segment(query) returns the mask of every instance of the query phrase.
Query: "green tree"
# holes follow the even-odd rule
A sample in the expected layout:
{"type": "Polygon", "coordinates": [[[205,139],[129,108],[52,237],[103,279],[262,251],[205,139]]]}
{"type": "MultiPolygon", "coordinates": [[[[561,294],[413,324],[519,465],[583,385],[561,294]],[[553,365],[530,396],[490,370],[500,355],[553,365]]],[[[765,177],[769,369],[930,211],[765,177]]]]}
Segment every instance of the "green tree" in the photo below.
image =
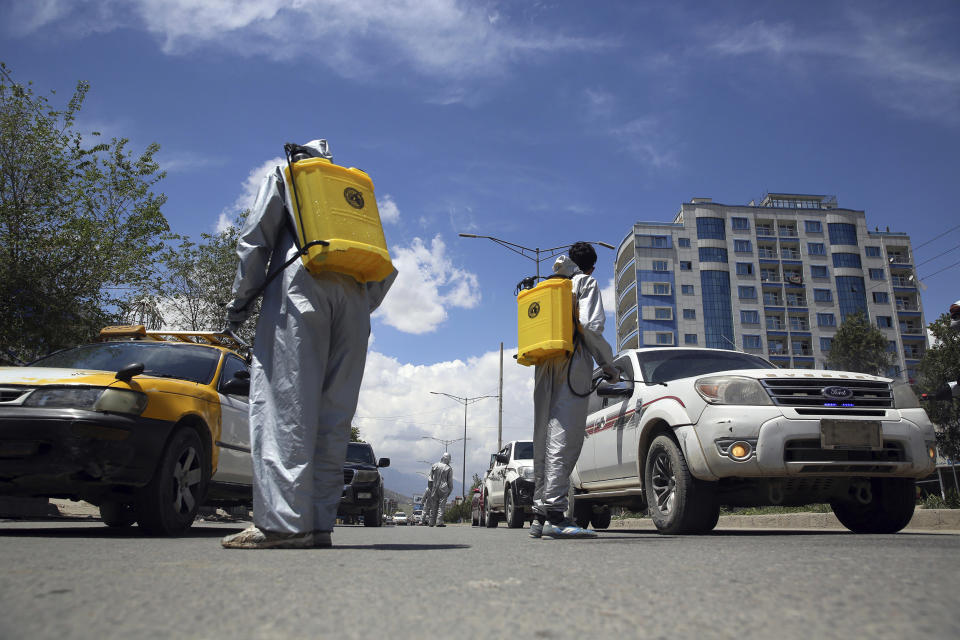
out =
{"type": "Polygon", "coordinates": [[[358,442],[362,443],[365,442],[360,436],[360,432],[358,427],[354,425],[351,425],[350,436],[350,442],[358,442]]]}
{"type": "Polygon", "coordinates": [[[865,314],[860,311],[846,316],[834,337],[827,358],[827,366],[832,369],[864,373],[882,376],[894,361],[893,354],[888,351],[888,338],[877,328],[870,324],[865,314]]]}
{"type": "Polygon", "coordinates": [[[15,84],[7,67],[0,62],[0,353],[25,361],[92,338],[103,325],[118,321],[118,306],[125,303],[136,288],[153,277],[151,267],[162,247],[161,236],[169,230],[161,209],[166,197],[151,191],[164,176],[154,158],[160,147],[152,143],[140,155],[130,151],[124,137],[88,146],[74,124],[90,86],[81,81],[63,110],[55,108],[46,96],[35,95],[32,85],[15,84]]]}
{"type": "MultiPolygon", "coordinates": [[[[937,343],[925,353],[919,367],[919,389],[930,397],[934,396],[950,382],[960,381],[960,332],[951,330],[949,316],[945,314],[929,325],[937,343]]],[[[932,421],[937,427],[937,443],[941,454],[954,459],[960,458],[960,399],[945,399],[940,400],[932,399],[925,403],[925,408],[932,421]]]]}

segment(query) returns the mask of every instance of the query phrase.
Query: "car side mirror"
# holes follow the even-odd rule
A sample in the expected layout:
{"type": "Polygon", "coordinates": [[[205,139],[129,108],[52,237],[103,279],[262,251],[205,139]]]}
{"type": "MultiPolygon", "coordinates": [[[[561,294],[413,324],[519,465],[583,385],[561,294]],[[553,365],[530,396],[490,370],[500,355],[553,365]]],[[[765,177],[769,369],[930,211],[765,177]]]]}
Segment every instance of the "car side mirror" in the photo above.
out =
{"type": "Polygon", "coordinates": [[[384,457],[383,457],[379,459],[377,463],[377,467],[381,468],[385,468],[390,466],[390,458],[384,457]]]}
{"type": "Polygon", "coordinates": [[[115,378],[122,381],[129,383],[132,378],[143,373],[145,369],[145,365],[139,362],[135,362],[127,365],[122,368],[116,373],[115,378]]]}
{"type": "Polygon", "coordinates": [[[244,371],[240,371],[223,385],[222,389],[224,393],[232,395],[249,396],[250,390],[250,386],[249,373],[244,371]],[[247,374],[244,376],[240,374],[247,374]]]}
{"type": "Polygon", "coordinates": [[[497,454],[496,455],[496,461],[502,464],[505,464],[509,462],[509,456],[506,454],[499,453],[497,454]]]}
{"type": "Polygon", "coordinates": [[[601,397],[629,397],[633,395],[634,391],[634,383],[629,381],[621,381],[617,382],[601,382],[597,389],[597,395],[601,397]]]}

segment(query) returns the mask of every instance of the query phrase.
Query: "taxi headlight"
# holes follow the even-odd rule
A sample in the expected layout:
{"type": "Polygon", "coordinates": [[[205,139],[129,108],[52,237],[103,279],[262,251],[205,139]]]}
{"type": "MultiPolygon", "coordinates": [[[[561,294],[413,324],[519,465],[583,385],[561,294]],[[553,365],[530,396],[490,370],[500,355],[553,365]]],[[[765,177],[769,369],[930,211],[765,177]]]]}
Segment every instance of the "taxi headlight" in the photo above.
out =
{"type": "Polygon", "coordinates": [[[377,481],[379,475],[378,471],[368,470],[359,470],[355,472],[354,478],[354,482],[359,483],[368,483],[377,481]]]}
{"type": "Polygon", "coordinates": [[[894,407],[898,409],[907,409],[918,408],[921,406],[918,398],[909,384],[902,382],[894,383],[892,391],[893,393],[894,407]]]}
{"type": "Polygon", "coordinates": [[[708,403],[722,405],[731,405],[766,406],[772,405],[772,401],[763,386],[755,379],[742,376],[713,376],[705,378],[701,378],[695,382],[695,387],[700,396],[708,403]]]}
{"type": "Polygon", "coordinates": [[[70,388],[62,387],[60,388],[41,388],[34,391],[25,399],[23,406],[36,407],[70,408],[103,412],[138,415],[142,413],[148,403],[146,395],[138,392],[116,389],[107,389],[92,387],[80,387],[70,388]]]}

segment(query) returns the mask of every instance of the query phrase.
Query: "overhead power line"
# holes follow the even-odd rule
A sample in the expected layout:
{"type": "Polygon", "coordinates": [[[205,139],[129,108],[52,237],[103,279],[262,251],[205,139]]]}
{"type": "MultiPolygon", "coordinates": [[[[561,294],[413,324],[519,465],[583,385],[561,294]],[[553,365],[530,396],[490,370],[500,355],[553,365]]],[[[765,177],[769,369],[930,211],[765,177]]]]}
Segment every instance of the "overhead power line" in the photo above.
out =
{"type": "Polygon", "coordinates": [[[935,241],[940,239],[946,235],[958,229],[960,229],[960,225],[958,225],[944,232],[939,234],[933,238],[919,245],[913,247],[914,251],[922,247],[935,241]]]}

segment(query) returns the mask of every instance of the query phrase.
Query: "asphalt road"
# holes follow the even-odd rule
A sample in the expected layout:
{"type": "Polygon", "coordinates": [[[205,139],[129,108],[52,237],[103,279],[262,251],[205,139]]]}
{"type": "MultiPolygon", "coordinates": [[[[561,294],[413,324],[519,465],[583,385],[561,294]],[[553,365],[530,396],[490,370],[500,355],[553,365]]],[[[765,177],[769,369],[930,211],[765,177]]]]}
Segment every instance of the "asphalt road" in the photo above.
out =
{"type": "Polygon", "coordinates": [[[0,638],[256,638],[507,637],[525,639],[583,637],[714,638],[958,638],[960,627],[960,534],[905,532],[894,535],[859,536],[841,531],[721,529],[705,537],[669,537],[647,530],[610,530],[595,540],[529,540],[525,530],[421,527],[337,527],[333,549],[250,551],[221,549],[218,538],[243,526],[201,523],[186,538],[143,539],[135,528],[119,533],[90,520],[33,522],[0,522],[0,638]]]}

